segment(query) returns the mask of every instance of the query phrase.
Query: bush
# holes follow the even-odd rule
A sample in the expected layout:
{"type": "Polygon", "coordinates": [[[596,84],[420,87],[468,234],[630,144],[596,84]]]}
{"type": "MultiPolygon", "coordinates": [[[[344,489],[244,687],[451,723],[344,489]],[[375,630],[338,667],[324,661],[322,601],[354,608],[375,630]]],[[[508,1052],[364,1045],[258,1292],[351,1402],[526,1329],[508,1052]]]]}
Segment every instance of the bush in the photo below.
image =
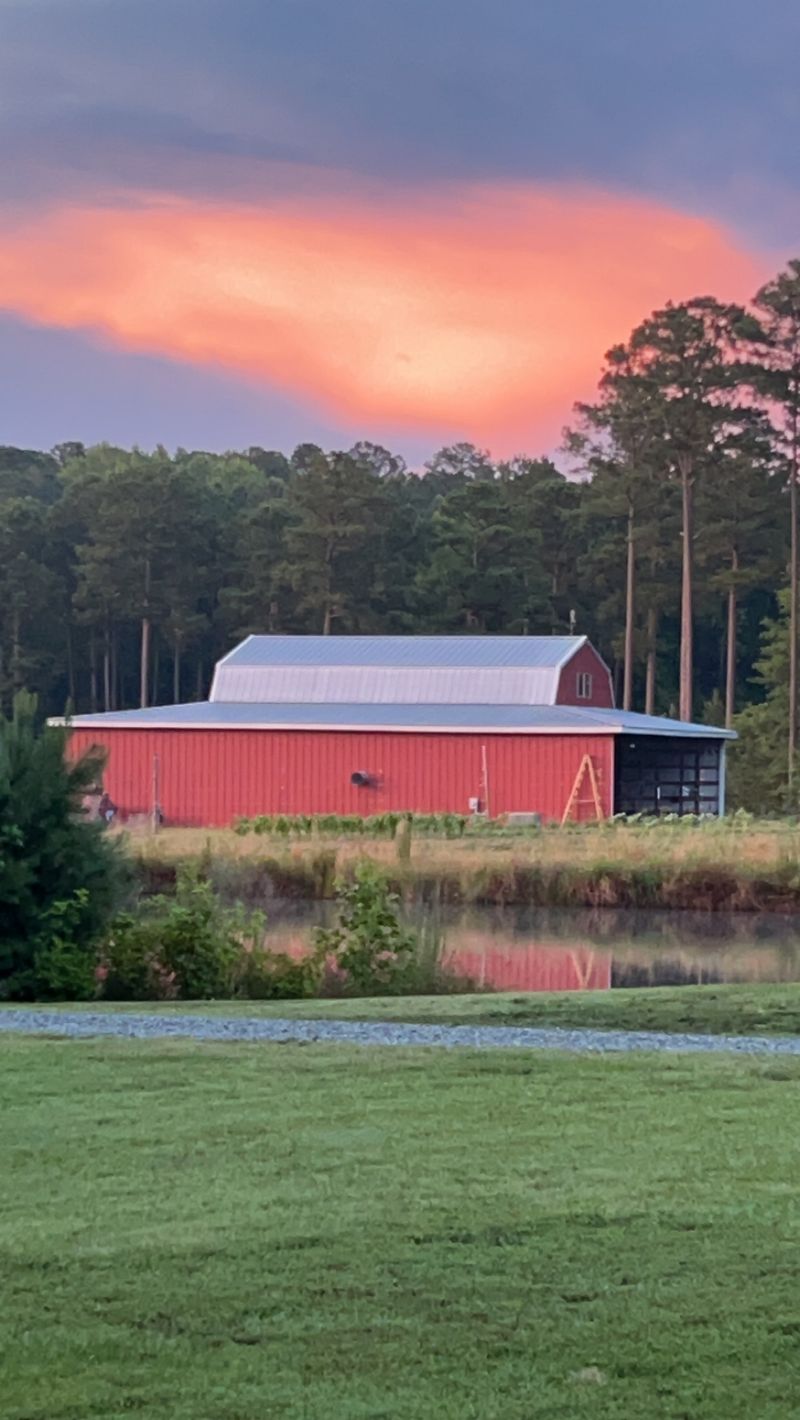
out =
{"type": "Polygon", "coordinates": [[[107,999],[115,1001],[133,1001],[167,999],[176,995],[174,984],[163,972],[158,957],[159,940],[158,923],[125,913],[116,919],[103,948],[98,973],[102,994],[107,999]]]}
{"type": "Polygon", "coordinates": [[[38,995],[63,1000],[90,1000],[97,994],[97,984],[93,953],[88,952],[81,936],[81,928],[88,905],[88,892],[82,888],[69,900],[54,903],[47,916],[48,925],[43,946],[36,952],[34,971],[38,995]]]}
{"type": "Polygon", "coordinates": [[[178,869],[175,898],[155,898],[141,908],[138,917],[127,915],[116,922],[106,944],[101,963],[104,994],[110,999],[147,999],[173,997],[188,999],[209,999],[232,996],[243,954],[261,948],[265,921],[260,914],[224,906],[196,865],[183,865],[178,869]]]}
{"type": "Polygon", "coordinates": [[[300,958],[294,958],[285,953],[277,953],[263,949],[247,952],[241,961],[236,983],[236,995],[244,999],[257,1000],[281,1000],[304,999],[317,995],[321,984],[324,965],[319,955],[315,954],[300,958]]]}
{"type": "Polygon", "coordinates": [[[399,900],[381,871],[366,860],[357,865],[354,881],[337,881],[338,921],[333,928],[316,930],[312,951],[299,957],[269,950],[265,938],[265,920],[260,913],[247,913],[240,905],[226,908],[196,863],[179,866],[175,896],[149,899],[136,914],[118,916],[107,937],[98,971],[104,997],[110,1000],[245,999],[278,1000],[301,999],[327,994],[428,993],[472,989],[472,983],[455,975],[444,962],[444,940],[437,920],[429,918],[415,931],[400,921],[399,900]]]}
{"type": "Polygon", "coordinates": [[[105,944],[98,970],[104,997],[109,1000],[242,999],[297,999],[315,995],[319,988],[324,964],[318,953],[297,960],[287,954],[270,952],[265,945],[265,920],[262,914],[224,905],[196,863],[178,867],[175,897],[156,897],[142,904],[137,915],[127,913],[116,918],[105,944]]]}
{"type": "Polygon", "coordinates": [[[331,959],[336,971],[341,974],[347,986],[357,992],[384,992],[401,990],[414,959],[416,940],[413,932],[401,925],[399,917],[399,899],[391,892],[384,876],[372,863],[365,861],[358,864],[353,882],[340,881],[337,886],[339,921],[332,929],[317,929],[315,936],[316,952],[324,959],[331,959]]]}
{"type": "Polygon", "coordinates": [[[27,696],[17,698],[12,719],[0,717],[0,998],[29,999],[91,995],[95,949],[117,905],[122,878],[121,851],[101,824],[89,821],[83,813],[83,798],[99,779],[101,758],[90,755],[76,763],[67,761],[67,730],[37,726],[35,701],[27,696]]]}
{"type": "Polygon", "coordinates": [[[210,883],[201,877],[197,868],[183,866],[178,873],[175,898],[160,926],[158,948],[159,963],[165,974],[176,982],[180,996],[187,999],[207,999],[232,995],[234,974],[245,936],[251,931],[258,931],[260,924],[247,918],[239,908],[226,908],[221,904],[210,883]]]}

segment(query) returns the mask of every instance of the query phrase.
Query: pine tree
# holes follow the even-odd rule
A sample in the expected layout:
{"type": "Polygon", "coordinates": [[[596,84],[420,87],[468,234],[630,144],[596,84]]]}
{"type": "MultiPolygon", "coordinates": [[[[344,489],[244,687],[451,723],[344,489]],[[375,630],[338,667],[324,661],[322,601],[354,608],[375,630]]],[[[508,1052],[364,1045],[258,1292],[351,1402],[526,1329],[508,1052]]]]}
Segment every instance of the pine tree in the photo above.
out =
{"type": "Polygon", "coordinates": [[[309,629],[327,635],[337,630],[357,630],[361,609],[370,599],[374,582],[377,549],[376,530],[382,525],[383,500],[381,480],[344,453],[304,455],[302,465],[290,482],[287,498],[288,519],[285,541],[286,558],[279,572],[294,591],[297,611],[311,616],[309,629]]]}
{"type": "Polygon", "coordinates": [[[518,457],[498,465],[498,477],[505,486],[506,496],[514,525],[523,533],[530,531],[536,571],[535,598],[541,597],[539,569],[545,572],[548,588],[545,605],[536,609],[536,622],[540,630],[561,634],[569,628],[574,617],[581,630],[585,632],[587,608],[582,601],[579,568],[581,549],[581,509],[584,490],[581,484],[564,476],[549,459],[531,459],[518,457]]]}
{"type": "Polygon", "coordinates": [[[417,578],[422,603],[428,607],[429,624],[435,629],[510,633],[548,628],[549,588],[542,560],[542,541],[538,529],[527,526],[514,514],[506,487],[501,483],[476,482],[459,485],[439,501],[433,512],[429,559],[417,578]]]}
{"type": "Polygon", "coordinates": [[[632,709],[633,699],[637,606],[636,591],[642,527],[655,500],[659,497],[658,476],[660,444],[652,424],[651,394],[637,377],[634,359],[630,351],[618,345],[608,353],[600,382],[600,400],[595,404],[577,404],[579,427],[567,433],[567,449],[592,477],[586,504],[586,525],[591,531],[588,561],[597,562],[596,549],[614,557],[614,527],[619,536],[619,524],[624,522],[624,552],[621,559],[625,568],[624,627],[622,651],[623,673],[623,709],[632,709]]]}
{"type": "Polygon", "coordinates": [[[788,688],[790,672],[790,592],[788,588],[780,593],[777,617],[765,619],[762,629],[761,652],[755,666],[755,681],[764,696],[763,701],[749,705],[736,716],[733,723],[739,738],[729,754],[728,800],[731,808],[744,807],[754,813],[797,812],[800,807],[797,778],[789,779],[784,749],[786,743],[789,714],[788,688]]]}
{"type": "Polygon", "coordinates": [[[712,298],[702,298],[680,305],[667,305],[635,329],[627,345],[614,348],[609,354],[602,382],[606,418],[617,427],[639,427],[650,460],[664,479],[676,479],[681,492],[681,610],[679,715],[684,720],[692,719],[694,672],[694,548],[696,531],[694,507],[697,481],[722,454],[736,428],[748,417],[746,370],[741,352],[744,341],[752,336],[755,326],[738,307],[722,304],[712,298]]]}
{"type": "Polygon", "coordinates": [[[761,288],[754,299],[760,322],[760,330],[756,338],[759,382],[772,414],[776,416],[776,433],[787,462],[789,495],[790,561],[789,582],[789,656],[787,738],[789,783],[793,780],[798,748],[798,658],[800,654],[800,532],[798,524],[798,481],[800,477],[800,260],[794,260],[773,280],[761,288]]]}
{"type": "Polygon", "coordinates": [[[18,696],[12,718],[0,717],[0,997],[18,999],[65,995],[92,995],[95,945],[114,907],[120,882],[121,861],[118,850],[99,824],[88,821],[82,812],[82,800],[102,771],[96,757],[70,763],[67,754],[67,731],[54,728],[37,729],[35,701],[18,696]]]}
{"type": "Polygon", "coordinates": [[[0,503],[0,712],[9,708],[16,694],[23,690],[40,688],[58,664],[63,616],[66,610],[63,585],[51,565],[46,505],[34,499],[13,497],[0,503]]]}
{"type": "Polygon", "coordinates": [[[725,654],[724,725],[731,728],[735,711],[737,677],[738,617],[741,596],[757,586],[773,586],[780,574],[785,548],[782,532],[782,510],[779,492],[785,473],[781,458],[775,455],[765,423],[755,420],[752,427],[743,429],[737,439],[731,439],[720,460],[713,467],[702,490],[697,545],[698,563],[707,576],[711,594],[722,594],[725,600],[725,654]]]}

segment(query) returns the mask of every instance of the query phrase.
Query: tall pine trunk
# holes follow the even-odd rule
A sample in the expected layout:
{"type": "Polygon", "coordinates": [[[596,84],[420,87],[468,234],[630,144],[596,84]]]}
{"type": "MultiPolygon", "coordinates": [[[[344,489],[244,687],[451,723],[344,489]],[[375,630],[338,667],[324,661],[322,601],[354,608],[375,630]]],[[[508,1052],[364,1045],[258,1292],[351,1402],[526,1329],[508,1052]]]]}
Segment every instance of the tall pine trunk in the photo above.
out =
{"type": "Polygon", "coordinates": [[[693,710],[693,542],[694,532],[693,509],[693,483],[691,458],[684,455],[679,458],[682,495],[682,532],[683,536],[682,559],[679,714],[681,721],[691,721],[693,710]]]}
{"type": "Polygon", "coordinates": [[[649,605],[647,615],[647,648],[646,671],[645,700],[645,713],[652,716],[655,712],[656,662],[658,619],[658,613],[655,606],[649,605]]]}
{"type": "Polygon", "coordinates": [[[141,620],[140,686],[140,708],[146,708],[148,704],[148,686],[150,659],[151,625],[149,613],[150,605],[150,589],[151,569],[149,557],[145,562],[144,604],[145,610],[141,620]]]}
{"type": "Polygon", "coordinates": [[[173,658],[173,703],[178,704],[180,700],[181,676],[181,646],[180,639],[177,635],[174,639],[173,658]]]}
{"type": "Polygon", "coordinates": [[[66,628],[66,641],[68,676],[68,698],[71,711],[74,712],[76,704],[76,684],[73,630],[71,621],[67,619],[66,628]]]}
{"type": "Polygon", "coordinates": [[[107,713],[112,707],[112,679],[110,633],[107,626],[105,634],[103,649],[103,687],[104,709],[107,713]]]}
{"type": "Polygon", "coordinates": [[[116,633],[111,633],[109,657],[110,661],[110,705],[113,710],[119,708],[121,699],[120,694],[118,657],[118,639],[116,633]]]}
{"type": "Polygon", "coordinates": [[[790,473],[790,583],[789,670],[788,741],[788,785],[792,785],[796,760],[797,746],[798,664],[798,608],[799,596],[798,541],[798,498],[797,494],[798,456],[798,416],[795,410],[794,419],[792,457],[790,473]]]}
{"type": "Polygon", "coordinates": [[[628,710],[632,709],[634,660],[634,620],[635,598],[635,522],[633,501],[629,501],[628,510],[626,589],[626,610],[625,619],[623,709],[628,710]]]}
{"type": "Polygon", "coordinates": [[[98,685],[97,656],[96,643],[94,633],[91,633],[89,643],[89,667],[90,671],[89,690],[89,697],[90,711],[95,714],[98,709],[98,685]]]}
{"type": "Polygon", "coordinates": [[[148,704],[148,679],[150,655],[151,624],[148,617],[143,617],[141,621],[140,683],[140,708],[146,708],[148,704]]]}
{"type": "Polygon", "coordinates": [[[22,665],[21,626],[21,619],[19,609],[15,608],[12,617],[12,636],[10,666],[11,678],[12,704],[14,699],[24,688],[22,665]]]}
{"type": "Polygon", "coordinates": [[[735,708],[737,641],[737,587],[734,578],[739,566],[737,549],[733,549],[731,556],[731,570],[733,575],[727,598],[727,630],[726,663],[725,722],[725,727],[731,729],[735,708]]]}

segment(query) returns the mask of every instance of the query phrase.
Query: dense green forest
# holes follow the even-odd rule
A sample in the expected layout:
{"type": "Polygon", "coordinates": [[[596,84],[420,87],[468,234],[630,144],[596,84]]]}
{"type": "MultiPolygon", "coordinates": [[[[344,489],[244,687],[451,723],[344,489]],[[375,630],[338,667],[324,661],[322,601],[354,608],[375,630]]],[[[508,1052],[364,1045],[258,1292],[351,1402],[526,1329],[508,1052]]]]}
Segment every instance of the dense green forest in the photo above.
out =
{"type": "Polygon", "coordinates": [[[657,311],[606,356],[595,402],[577,406],[559,460],[520,456],[499,463],[470,443],[440,449],[420,472],[389,451],[365,440],[340,453],[303,443],[290,455],[259,447],[221,455],[180,449],[174,454],[65,443],[48,452],[0,448],[0,700],[6,709],[20,689],[33,690],[47,714],[106,709],[205,697],[214,660],[250,631],[316,632],[587,633],[612,665],[620,705],[733,724],[742,731],[738,795],[760,809],[794,806],[796,794],[797,620],[797,480],[800,457],[800,262],[793,262],[744,309],[705,298],[657,311]]]}

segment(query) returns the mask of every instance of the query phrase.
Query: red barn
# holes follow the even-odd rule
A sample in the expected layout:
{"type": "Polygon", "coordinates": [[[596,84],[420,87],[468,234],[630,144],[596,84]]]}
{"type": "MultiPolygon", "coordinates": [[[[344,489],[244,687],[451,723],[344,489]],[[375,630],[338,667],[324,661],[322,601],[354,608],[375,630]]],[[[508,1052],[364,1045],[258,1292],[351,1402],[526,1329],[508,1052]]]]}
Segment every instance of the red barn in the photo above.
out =
{"type": "Polygon", "coordinates": [[[218,663],[208,702],[77,716],[72,722],[72,751],[101,746],[107,753],[105,787],[123,817],[159,810],[169,825],[228,825],[235,817],[261,814],[374,813],[393,810],[539,814],[544,820],[596,817],[597,812],[721,813],[724,806],[724,745],[731,735],[719,729],[614,710],[609,669],[585,637],[274,636],[251,636],[218,663]]]}

